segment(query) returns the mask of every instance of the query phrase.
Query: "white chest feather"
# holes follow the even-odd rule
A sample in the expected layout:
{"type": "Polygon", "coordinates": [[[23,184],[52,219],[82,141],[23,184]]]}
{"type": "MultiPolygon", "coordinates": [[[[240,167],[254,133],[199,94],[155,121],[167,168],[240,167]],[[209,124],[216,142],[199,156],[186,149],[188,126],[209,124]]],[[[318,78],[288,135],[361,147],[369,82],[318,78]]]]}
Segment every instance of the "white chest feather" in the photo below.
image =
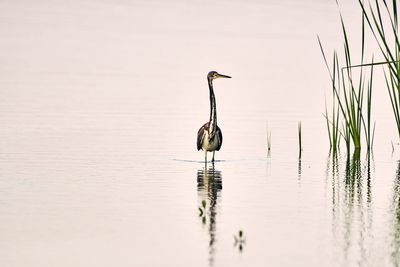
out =
{"type": "Polygon", "coordinates": [[[202,149],[205,151],[214,151],[218,148],[219,144],[219,140],[218,135],[215,135],[213,139],[211,140],[210,141],[209,134],[206,130],[205,134],[204,139],[202,146],[202,149]]]}

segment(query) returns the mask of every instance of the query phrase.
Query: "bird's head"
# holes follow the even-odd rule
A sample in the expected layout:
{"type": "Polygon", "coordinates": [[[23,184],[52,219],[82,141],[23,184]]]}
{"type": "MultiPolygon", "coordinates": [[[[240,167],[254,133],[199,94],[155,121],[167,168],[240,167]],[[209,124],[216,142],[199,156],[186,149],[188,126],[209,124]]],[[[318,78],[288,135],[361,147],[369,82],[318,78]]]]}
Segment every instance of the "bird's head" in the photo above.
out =
{"type": "Polygon", "coordinates": [[[207,76],[208,81],[209,80],[213,80],[219,78],[231,78],[230,76],[219,74],[218,72],[214,71],[210,71],[207,76]]]}

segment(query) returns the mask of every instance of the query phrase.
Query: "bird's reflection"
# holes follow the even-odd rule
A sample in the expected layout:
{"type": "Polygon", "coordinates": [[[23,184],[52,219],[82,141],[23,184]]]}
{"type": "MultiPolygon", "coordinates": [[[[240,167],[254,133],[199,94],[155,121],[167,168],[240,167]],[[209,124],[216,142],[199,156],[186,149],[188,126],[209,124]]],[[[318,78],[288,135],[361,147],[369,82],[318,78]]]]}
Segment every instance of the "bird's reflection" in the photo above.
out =
{"type": "Polygon", "coordinates": [[[204,216],[202,221],[207,227],[209,238],[209,263],[211,267],[213,265],[215,253],[216,233],[217,205],[219,201],[220,193],[222,189],[222,176],[221,171],[216,170],[213,163],[211,166],[203,168],[197,171],[197,183],[198,197],[200,205],[204,208],[204,216]]]}

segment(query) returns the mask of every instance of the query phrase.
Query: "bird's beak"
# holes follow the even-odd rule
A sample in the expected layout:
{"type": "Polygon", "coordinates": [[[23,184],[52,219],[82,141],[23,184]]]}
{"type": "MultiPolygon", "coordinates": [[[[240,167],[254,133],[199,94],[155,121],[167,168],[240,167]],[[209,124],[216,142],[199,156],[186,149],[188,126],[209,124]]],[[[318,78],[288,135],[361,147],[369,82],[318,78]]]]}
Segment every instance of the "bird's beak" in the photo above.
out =
{"type": "Polygon", "coordinates": [[[231,76],[220,74],[218,74],[219,78],[233,78],[231,76]]]}

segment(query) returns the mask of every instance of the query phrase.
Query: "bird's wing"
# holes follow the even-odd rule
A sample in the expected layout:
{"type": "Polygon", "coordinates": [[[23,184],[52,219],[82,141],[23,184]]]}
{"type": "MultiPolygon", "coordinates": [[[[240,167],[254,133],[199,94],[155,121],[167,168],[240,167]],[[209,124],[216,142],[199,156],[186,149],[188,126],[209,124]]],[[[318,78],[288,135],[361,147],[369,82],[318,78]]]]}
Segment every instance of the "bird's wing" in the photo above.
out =
{"type": "Polygon", "coordinates": [[[198,150],[202,149],[202,146],[205,134],[208,128],[209,123],[204,124],[198,131],[197,136],[197,148],[198,150]]]}
{"type": "Polygon", "coordinates": [[[223,139],[222,133],[221,129],[217,126],[216,133],[216,135],[219,140],[219,144],[216,150],[219,151],[222,145],[223,139]]]}

